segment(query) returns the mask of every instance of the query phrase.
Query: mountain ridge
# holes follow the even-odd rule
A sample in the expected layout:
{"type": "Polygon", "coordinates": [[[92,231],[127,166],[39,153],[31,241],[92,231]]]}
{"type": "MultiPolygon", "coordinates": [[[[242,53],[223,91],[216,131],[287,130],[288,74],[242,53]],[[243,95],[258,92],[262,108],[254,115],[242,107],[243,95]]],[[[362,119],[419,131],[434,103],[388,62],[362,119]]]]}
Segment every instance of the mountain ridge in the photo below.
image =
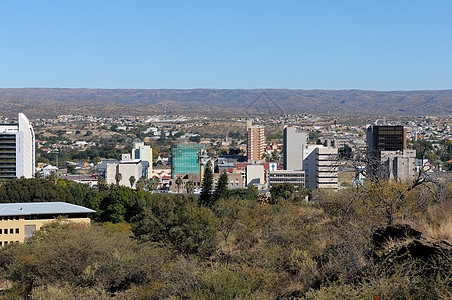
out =
{"type": "Polygon", "coordinates": [[[118,114],[129,112],[157,113],[161,112],[182,113],[186,112],[213,113],[222,113],[227,112],[233,115],[273,115],[303,113],[332,114],[345,115],[350,114],[379,115],[428,116],[452,116],[452,90],[378,91],[352,89],[342,90],[329,90],[317,89],[313,90],[291,89],[116,89],[56,88],[0,88],[0,110],[8,109],[7,113],[17,113],[16,109],[28,110],[32,115],[41,116],[76,112],[91,111],[96,107],[98,113],[114,113],[115,109],[119,109],[118,114]]]}

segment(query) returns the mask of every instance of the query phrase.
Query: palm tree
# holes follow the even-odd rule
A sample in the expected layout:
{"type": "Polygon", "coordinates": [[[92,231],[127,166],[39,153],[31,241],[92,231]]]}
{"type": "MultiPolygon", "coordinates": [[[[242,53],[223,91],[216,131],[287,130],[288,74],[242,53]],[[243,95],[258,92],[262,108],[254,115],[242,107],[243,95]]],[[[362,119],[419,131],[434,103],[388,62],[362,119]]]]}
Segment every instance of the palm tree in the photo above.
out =
{"type": "Polygon", "coordinates": [[[100,177],[102,176],[98,177],[98,187],[100,191],[108,190],[106,189],[108,188],[107,183],[105,177],[100,177]]]}
{"type": "Polygon", "coordinates": [[[155,190],[158,186],[159,182],[159,178],[155,177],[151,179],[149,179],[146,181],[146,185],[149,191],[151,191],[155,190]]]}
{"type": "Polygon", "coordinates": [[[122,174],[120,173],[116,173],[115,176],[116,185],[119,186],[119,183],[122,179],[122,174]]]}
{"type": "Polygon", "coordinates": [[[195,186],[194,185],[193,181],[188,181],[185,186],[186,186],[187,193],[189,193],[189,194],[193,192],[195,186]]]}
{"type": "Polygon", "coordinates": [[[176,183],[178,190],[178,194],[180,191],[180,187],[183,182],[181,177],[180,176],[176,178],[175,185],[176,183]]]}
{"type": "Polygon", "coordinates": [[[136,180],[134,176],[133,175],[129,177],[130,186],[132,189],[136,180]]]}
{"type": "Polygon", "coordinates": [[[139,190],[143,190],[145,188],[146,184],[146,178],[143,176],[139,178],[136,184],[136,189],[139,190]]]}
{"type": "Polygon", "coordinates": [[[58,180],[58,176],[56,172],[51,172],[48,178],[49,178],[49,180],[53,182],[55,184],[56,184],[58,180]]]}

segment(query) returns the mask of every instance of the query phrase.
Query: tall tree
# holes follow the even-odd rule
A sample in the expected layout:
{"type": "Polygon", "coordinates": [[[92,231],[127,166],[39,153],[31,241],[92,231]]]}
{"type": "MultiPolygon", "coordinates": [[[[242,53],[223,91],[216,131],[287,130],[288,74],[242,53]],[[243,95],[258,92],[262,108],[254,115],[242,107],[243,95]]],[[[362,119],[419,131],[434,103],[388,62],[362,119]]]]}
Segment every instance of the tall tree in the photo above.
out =
{"type": "Polygon", "coordinates": [[[188,181],[185,186],[186,188],[188,194],[189,192],[189,194],[193,192],[195,186],[194,185],[193,181],[188,181]]]}
{"type": "Polygon", "coordinates": [[[213,175],[212,170],[209,163],[208,165],[207,163],[205,170],[203,178],[202,189],[199,200],[199,203],[204,206],[212,206],[212,195],[213,175]]]}
{"type": "Polygon", "coordinates": [[[176,183],[178,190],[178,194],[180,191],[180,187],[183,182],[182,178],[180,176],[175,180],[175,185],[176,183]]]}
{"type": "Polygon", "coordinates": [[[136,189],[139,190],[144,190],[144,189],[146,186],[146,178],[143,176],[139,178],[136,184],[136,189]]]}
{"type": "Polygon", "coordinates": [[[105,177],[100,176],[99,178],[98,176],[98,187],[100,191],[104,191],[108,189],[108,187],[105,177]]]}
{"type": "Polygon", "coordinates": [[[120,173],[116,173],[115,176],[116,185],[119,186],[119,183],[122,179],[122,174],[120,173]]]}
{"type": "Polygon", "coordinates": [[[55,184],[56,184],[58,180],[58,176],[56,172],[51,172],[49,176],[48,175],[49,180],[55,184]]]}
{"type": "Polygon", "coordinates": [[[130,187],[133,188],[134,184],[136,180],[136,179],[133,175],[129,177],[130,187]]]}
{"type": "Polygon", "coordinates": [[[149,191],[151,191],[155,190],[158,186],[159,182],[159,178],[155,177],[151,179],[149,179],[146,181],[146,185],[149,191]]]}
{"type": "Polygon", "coordinates": [[[228,190],[228,176],[226,172],[222,172],[219,178],[218,183],[212,197],[214,203],[218,202],[220,199],[226,197],[228,190]]]}

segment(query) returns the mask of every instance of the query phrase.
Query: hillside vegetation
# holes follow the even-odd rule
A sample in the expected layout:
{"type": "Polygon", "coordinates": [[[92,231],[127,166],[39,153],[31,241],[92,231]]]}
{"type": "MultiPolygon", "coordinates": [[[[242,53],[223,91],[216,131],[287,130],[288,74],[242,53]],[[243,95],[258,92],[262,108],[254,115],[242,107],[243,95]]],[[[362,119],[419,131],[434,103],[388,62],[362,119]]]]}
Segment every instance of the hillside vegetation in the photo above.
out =
{"type": "Polygon", "coordinates": [[[82,227],[59,220],[38,232],[24,244],[11,244],[0,249],[0,277],[6,299],[29,297],[36,299],[285,299],[371,299],[375,296],[381,299],[450,299],[452,283],[452,216],[452,186],[450,181],[439,184],[430,183],[412,188],[406,183],[382,181],[336,191],[296,189],[287,184],[272,188],[272,197],[268,199],[259,195],[254,188],[224,191],[221,197],[205,206],[194,196],[158,194],[111,186],[96,190],[68,181],[49,182],[44,179],[18,179],[3,183],[0,189],[0,202],[35,201],[57,201],[65,197],[68,201],[96,209],[95,222],[91,227],[82,227]],[[31,190],[47,189],[52,196],[40,198],[40,192],[31,190]],[[10,193],[16,189],[28,190],[23,193],[10,193]],[[308,194],[310,202],[303,200],[308,194]]]}

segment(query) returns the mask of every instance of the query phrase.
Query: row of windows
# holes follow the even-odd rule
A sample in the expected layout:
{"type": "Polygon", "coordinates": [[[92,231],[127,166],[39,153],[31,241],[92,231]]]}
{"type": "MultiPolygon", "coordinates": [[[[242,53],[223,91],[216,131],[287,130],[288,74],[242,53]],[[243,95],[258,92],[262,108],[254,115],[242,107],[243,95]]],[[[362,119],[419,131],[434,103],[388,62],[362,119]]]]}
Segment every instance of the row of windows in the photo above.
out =
{"type": "MultiPolygon", "coordinates": [[[[9,234],[19,234],[20,231],[19,228],[15,228],[15,231],[14,228],[10,228],[9,230],[9,234]]],[[[8,234],[8,229],[3,229],[3,232],[0,228],[0,234],[8,234]]]]}
{"type": "Polygon", "coordinates": [[[5,242],[0,241],[0,246],[5,245],[9,244],[7,243],[11,244],[15,243],[19,243],[19,241],[3,241],[5,242]]]}
{"type": "Polygon", "coordinates": [[[17,220],[21,219],[20,218],[19,216],[2,216],[4,217],[0,217],[0,221],[17,220]]]}

